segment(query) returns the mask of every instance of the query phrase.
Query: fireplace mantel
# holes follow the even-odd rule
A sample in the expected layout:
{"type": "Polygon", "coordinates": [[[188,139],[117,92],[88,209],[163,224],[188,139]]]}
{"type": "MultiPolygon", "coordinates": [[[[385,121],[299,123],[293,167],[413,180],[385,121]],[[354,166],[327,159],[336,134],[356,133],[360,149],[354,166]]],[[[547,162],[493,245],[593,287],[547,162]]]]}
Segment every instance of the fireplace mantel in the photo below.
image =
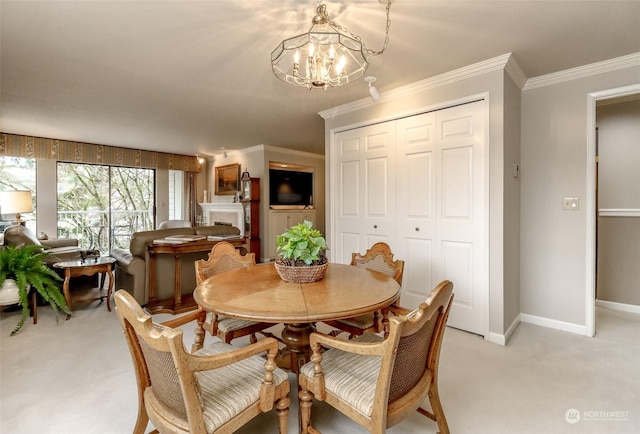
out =
{"type": "Polygon", "coordinates": [[[203,211],[203,215],[206,225],[213,225],[217,222],[231,223],[234,226],[240,229],[240,236],[244,237],[244,215],[243,208],[241,203],[199,203],[203,211]]]}

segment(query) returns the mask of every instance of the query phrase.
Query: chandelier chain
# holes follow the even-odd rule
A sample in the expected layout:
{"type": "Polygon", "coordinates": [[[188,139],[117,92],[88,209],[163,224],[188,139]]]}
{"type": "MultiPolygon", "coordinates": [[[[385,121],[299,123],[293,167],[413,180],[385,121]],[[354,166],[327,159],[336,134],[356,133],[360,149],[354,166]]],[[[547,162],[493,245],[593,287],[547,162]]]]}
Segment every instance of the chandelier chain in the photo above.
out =
{"type": "Polygon", "coordinates": [[[330,19],[326,10],[326,6],[322,4],[318,6],[317,11],[326,21],[328,24],[346,34],[363,45],[363,49],[367,54],[375,56],[382,55],[388,46],[389,40],[389,32],[391,23],[390,14],[391,0],[387,0],[386,13],[386,20],[385,39],[381,50],[374,50],[367,48],[365,43],[362,40],[360,36],[354,34],[346,28],[341,26],[330,19]]]}

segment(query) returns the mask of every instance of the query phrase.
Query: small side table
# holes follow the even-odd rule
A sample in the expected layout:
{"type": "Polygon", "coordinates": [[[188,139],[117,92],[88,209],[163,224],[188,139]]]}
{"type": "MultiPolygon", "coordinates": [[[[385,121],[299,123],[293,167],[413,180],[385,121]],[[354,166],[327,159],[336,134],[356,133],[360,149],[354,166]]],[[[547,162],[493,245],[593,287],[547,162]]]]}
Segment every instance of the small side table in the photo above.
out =
{"type": "Polygon", "coordinates": [[[69,261],[54,263],[52,267],[64,269],[65,277],[63,285],[63,292],[68,307],[72,309],[72,302],[69,287],[69,282],[72,277],[87,276],[91,276],[97,273],[101,273],[100,286],[100,296],[92,300],[101,300],[106,296],[101,296],[104,282],[104,274],[109,275],[109,284],[107,294],[106,293],[108,311],[111,311],[110,299],[113,288],[113,265],[116,261],[113,257],[104,256],[106,257],[89,258],[82,260],[69,261]]]}

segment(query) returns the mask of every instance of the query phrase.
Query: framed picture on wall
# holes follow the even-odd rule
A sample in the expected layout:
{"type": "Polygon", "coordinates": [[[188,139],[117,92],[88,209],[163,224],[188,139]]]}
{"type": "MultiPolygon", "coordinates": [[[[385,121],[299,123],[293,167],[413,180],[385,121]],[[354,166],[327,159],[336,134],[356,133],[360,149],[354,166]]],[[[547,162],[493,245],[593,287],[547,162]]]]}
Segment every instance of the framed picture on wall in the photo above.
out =
{"type": "Polygon", "coordinates": [[[215,167],[215,195],[234,195],[238,191],[240,174],[240,164],[236,163],[227,165],[215,167]]]}

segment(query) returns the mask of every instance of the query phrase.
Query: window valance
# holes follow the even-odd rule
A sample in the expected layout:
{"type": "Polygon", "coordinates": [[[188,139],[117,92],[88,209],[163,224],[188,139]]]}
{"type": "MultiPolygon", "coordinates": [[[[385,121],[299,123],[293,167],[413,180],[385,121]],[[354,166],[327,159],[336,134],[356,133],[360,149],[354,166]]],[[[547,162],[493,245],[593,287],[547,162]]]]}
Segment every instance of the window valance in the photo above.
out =
{"type": "Polygon", "coordinates": [[[104,145],[100,145],[54,139],[11,134],[5,133],[0,133],[0,156],[8,156],[54,160],[58,161],[145,168],[152,169],[162,169],[179,170],[189,172],[200,172],[200,165],[195,156],[149,151],[104,145]]]}

